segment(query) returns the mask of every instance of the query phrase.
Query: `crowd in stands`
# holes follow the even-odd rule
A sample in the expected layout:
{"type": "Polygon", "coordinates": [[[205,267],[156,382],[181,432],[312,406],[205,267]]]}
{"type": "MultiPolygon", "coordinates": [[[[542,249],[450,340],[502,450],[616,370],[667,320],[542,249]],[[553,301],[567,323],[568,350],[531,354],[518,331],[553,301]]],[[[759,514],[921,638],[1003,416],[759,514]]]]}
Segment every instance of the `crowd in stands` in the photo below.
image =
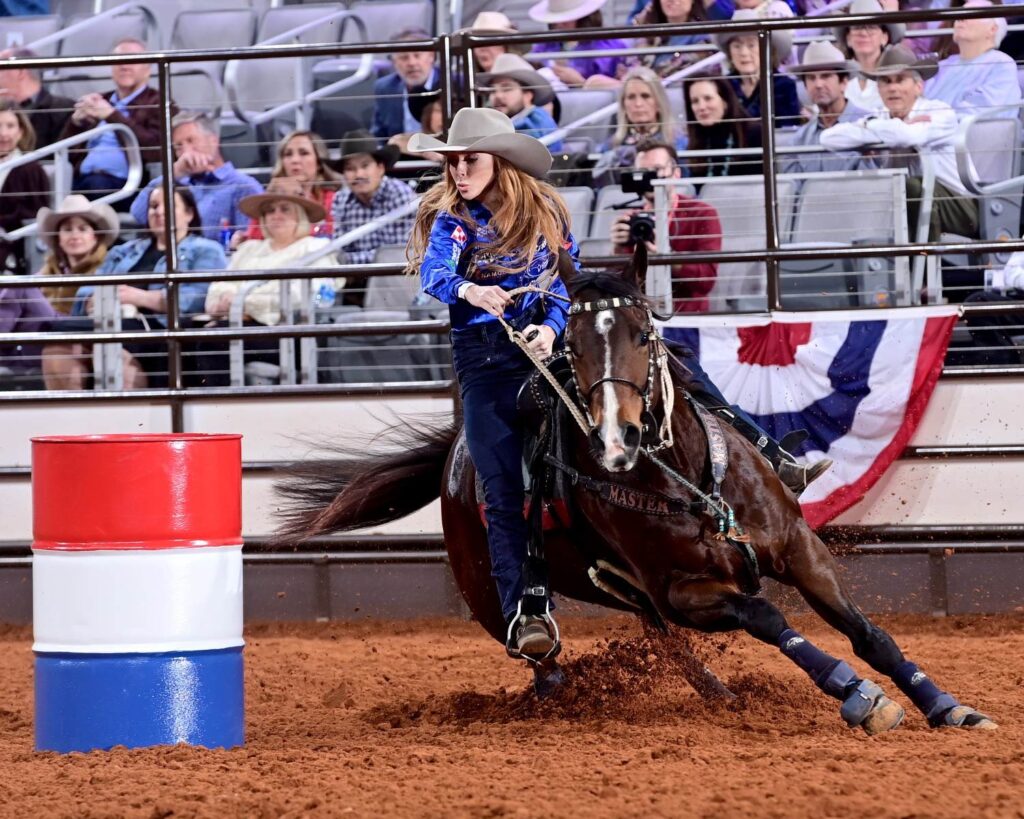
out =
{"type": "MultiPolygon", "coordinates": [[[[807,25],[812,41],[797,43],[801,30],[771,33],[772,66],[762,66],[756,34],[737,33],[576,40],[573,33],[628,22],[606,19],[606,0],[542,0],[529,10],[530,18],[565,37],[530,47],[487,46],[473,49],[475,103],[507,114],[517,130],[545,140],[573,181],[599,191],[630,169],[690,185],[672,188],[667,221],[671,251],[708,253],[723,249],[722,215],[701,194],[716,178],[761,174],[761,157],[742,150],[762,147],[761,91],[770,74],[775,128],[785,145],[820,149],[812,153],[780,153],[776,170],[786,175],[841,171],[903,163],[906,167],[908,234],[914,238],[924,176],[914,151],[927,150],[936,174],[929,240],[946,233],[979,238],[979,203],[964,186],[954,157],[953,136],[969,115],[1017,118],[1022,99],[1015,58],[999,49],[1008,29],[1002,17],[956,21],[951,36],[908,37],[903,24],[837,26],[832,32],[807,25]],[[567,94],[604,93],[615,102],[614,118],[599,140],[560,130],[567,94]],[[615,52],[636,46],[660,50],[634,56],[615,52]]],[[[219,123],[212,112],[173,108],[172,131],[177,267],[184,271],[253,270],[370,263],[380,249],[405,244],[412,228],[416,194],[429,181],[396,168],[415,133],[438,134],[443,130],[440,71],[434,51],[400,51],[389,56],[390,68],[375,80],[372,121],[343,134],[295,130],[276,142],[268,174],[249,174],[224,157],[219,123]]],[[[32,269],[24,240],[0,241],[0,270],[8,274],[87,275],[163,272],[167,264],[163,178],[156,174],[130,195],[102,201],[127,185],[131,160],[123,134],[105,130],[69,148],[73,195],[53,204],[49,177],[41,162],[21,162],[0,179],[0,228],[9,233],[34,220],[48,250],[40,268],[32,269]]],[[[71,99],[49,92],[39,71],[17,67],[33,53],[18,47],[0,56],[0,164],[110,122],[127,126],[136,137],[145,166],[160,162],[161,112],[150,65],[140,61],[111,67],[112,90],[71,99]]],[[[326,294],[327,305],[363,307],[366,286],[325,274],[306,291],[271,280],[182,283],[177,298],[186,326],[272,326],[287,321],[281,296],[298,305],[304,292],[326,294]]],[[[98,301],[95,286],[67,287],[56,283],[49,288],[0,290],[0,330],[92,330],[98,301]]],[[[627,21],[635,25],[807,16],[826,5],[816,0],[638,0],[627,21]]],[[[47,389],[77,389],[88,385],[94,362],[89,344],[46,343],[0,354],[0,372],[39,365],[47,389]]],[[[122,328],[142,331],[164,328],[167,296],[163,283],[118,286],[122,328]]],[[[677,312],[708,311],[719,271],[714,262],[673,266],[673,303],[677,312]]],[[[649,188],[614,214],[602,239],[614,253],[630,253],[638,240],[655,249],[653,237],[635,232],[636,217],[653,212],[655,197],[649,188]]],[[[166,385],[167,361],[157,343],[124,343],[123,378],[126,388],[166,385]]],[[[185,382],[199,387],[228,385],[228,342],[204,342],[189,346],[185,382]]],[[[476,34],[516,33],[515,24],[499,11],[483,11],[466,30],[476,34]]],[[[246,361],[278,361],[279,340],[246,340],[246,361]]],[[[1009,296],[978,293],[973,301],[1018,298],[1021,266],[1016,257],[1005,286],[1009,296]]],[[[854,0],[848,11],[870,15],[896,6],[892,0],[854,0]]],[[[431,39],[428,31],[408,27],[394,32],[395,43],[431,39]]],[[[114,54],[143,54],[147,44],[131,37],[116,44],[114,54]]],[[[978,342],[993,345],[993,333],[983,329],[978,342]]],[[[993,0],[967,0],[966,6],[991,6],[993,0]]]]}

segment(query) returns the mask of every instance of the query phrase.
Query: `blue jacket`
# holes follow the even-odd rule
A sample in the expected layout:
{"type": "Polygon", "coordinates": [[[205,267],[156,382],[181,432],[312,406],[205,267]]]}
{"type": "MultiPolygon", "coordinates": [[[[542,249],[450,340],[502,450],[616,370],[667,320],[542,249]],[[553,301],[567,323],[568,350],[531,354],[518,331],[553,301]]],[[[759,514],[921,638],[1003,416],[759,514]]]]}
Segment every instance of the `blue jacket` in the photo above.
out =
{"type": "MultiPolygon", "coordinates": [[[[400,76],[395,72],[382,77],[374,85],[375,106],[370,130],[374,136],[385,139],[396,134],[405,133],[407,129],[405,123],[406,86],[400,76]]],[[[435,67],[432,72],[428,85],[432,89],[439,88],[439,70],[435,67]]]]}
{"type": "MultiPolygon", "coordinates": [[[[544,108],[532,107],[527,111],[521,112],[511,118],[516,131],[539,139],[556,131],[558,127],[551,115],[544,108]]],[[[547,146],[551,152],[555,153],[562,150],[563,146],[561,141],[557,141],[547,146]]]]}
{"type": "MultiPolygon", "coordinates": [[[[498,319],[458,297],[458,288],[466,282],[483,285],[495,285],[510,290],[533,283],[554,263],[553,255],[543,242],[538,248],[528,268],[521,273],[509,275],[489,272],[487,254],[471,247],[480,239],[483,246],[490,238],[490,211],[475,201],[469,205],[470,213],[481,228],[478,235],[473,226],[448,213],[440,213],[434,222],[425,256],[420,269],[422,287],[426,293],[449,305],[452,329],[457,329],[498,319]]],[[[565,328],[568,304],[558,299],[545,299],[543,324],[548,324],[560,337],[565,328]]],[[[503,315],[506,321],[513,322],[532,313],[541,295],[533,293],[526,293],[519,296],[503,315]]],[[[579,246],[570,232],[564,244],[579,270],[579,246]]],[[[548,284],[549,291],[567,296],[565,284],[557,276],[548,284]]]]}
{"type": "MultiPolygon", "coordinates": [[[[190,234],[178,244],[179,271],[222,270],[227,269],[227,262],[222,247],[216,242],[190,234]]],[[[151,243],[151,238],[137,238],[110,249],[104,261],[96,271],[96,275],[129,273],[139,261],[151,243]]],[[[206,294],[209,287],[208,282],[188,282],[179,285],[179,311],[184,314],[195,314],[204,312],[206,294]]],[[[85,313],[85,301],[94,293],[95,285],[85,285],[77,290],[71,315],[82,317],[85,313]]],[[[166,256],[161,256],[151,272],[166,272],[166,256]]],[[[163,283],[144,284],[144,289],[155,290],[166,289],[163,283]]]]}

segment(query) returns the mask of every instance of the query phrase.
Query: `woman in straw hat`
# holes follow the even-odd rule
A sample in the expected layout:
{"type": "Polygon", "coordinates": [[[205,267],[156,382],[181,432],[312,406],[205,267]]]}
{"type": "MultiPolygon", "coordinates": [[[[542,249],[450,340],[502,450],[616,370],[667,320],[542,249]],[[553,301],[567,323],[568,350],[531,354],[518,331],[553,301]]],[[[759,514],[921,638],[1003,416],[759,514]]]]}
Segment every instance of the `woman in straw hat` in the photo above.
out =
{"type": "MultiPolygon", "coordinates": [[[[544,178],[553,161],[548,149],[534,137],[516,132],[509,117],[492,109],[461,109],[452,120],[448,142],[417,133],[409,142],[410,153],[432,151],[446,155],[446,171],[442,180],[423,196],[407,251],[410,271],[419,271],[424,291],[450,306],[454,368],[460,384],[468,447],[484,487],[491,559],[504,614],[510,625],[510,648],[529,656],[544,656],[553,646],[553,637],[544,618],[519,615],[528,532],[523,516],[522,431],[516,408],[516,394],[533,368],[527,356],[508,339],[497,318],[501,316],[525,336],[534,355],[549,357],[566,324],[566,304],[530,292],[511,300],[507,291],[539,281],[553,266],[559,249],[565,248],[576,261],[579,247],[567,228],[570,221],[565,203],[544,178]]],[[[545,289],[565,296],[567,290],[557,276],[545,289]]]]}
{"type": "MultiPolygon", "coordinates": [[[[55,276],[72,275],[88,275],[94,273],[105,259],[109,248],[117,238],[119,231],[119,220],[114,210],[108,204],[92,202],[80,194],[70,194],[55,210],[45,206],[37,212],[38,232],[50,248],[39,274],[55,276]]],[[[56,285],[42,288],[42,292],[60,314],[69,314],[79,285],[56,285]]]]}

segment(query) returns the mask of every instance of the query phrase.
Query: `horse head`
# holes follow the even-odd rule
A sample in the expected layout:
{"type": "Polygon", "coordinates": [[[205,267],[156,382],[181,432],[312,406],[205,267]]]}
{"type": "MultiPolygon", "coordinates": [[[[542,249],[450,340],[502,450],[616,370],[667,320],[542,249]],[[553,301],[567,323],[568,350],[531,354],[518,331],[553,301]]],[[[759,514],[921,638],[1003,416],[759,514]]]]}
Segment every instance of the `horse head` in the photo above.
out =
{"type": "Polygon", "coordinates": [[[560,254],[559,273],[572,298],[564,341],[570,356],[579,399],[591,428],[590,437],[596,456],[608,472],[624,472],[633,468],[638,458],[645,428],[651,424],[650,410],[656,392],[654,339],[656,335],[649,303],[643,292],[642,283],[647,264],[647,252],[643,243],[638,243],[632,261],[621,274],[601,272],[577,272],[565,251],[560,254]]]}

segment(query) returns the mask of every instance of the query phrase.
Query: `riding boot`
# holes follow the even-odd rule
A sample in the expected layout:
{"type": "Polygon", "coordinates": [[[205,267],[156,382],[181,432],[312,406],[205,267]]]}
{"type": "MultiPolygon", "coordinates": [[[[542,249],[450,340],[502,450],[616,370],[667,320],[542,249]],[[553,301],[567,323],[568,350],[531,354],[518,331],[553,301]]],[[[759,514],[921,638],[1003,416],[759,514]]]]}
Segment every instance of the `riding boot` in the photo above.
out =
{"type": "Polygon", "coordinates": [[[781,481],[798,497],[806,489],[808,485],[827,471],[833,463],[832,459],[826,458],[811,464],[802,464],[793,459],[791,455],[780,448],[779,452],[789,457],[782,457],[773,465],[781,481]]]}
{"type": "Polygon", "coordinates": [[[516,647],[520,655],[537,658],[545,657],[555,647],[555,640],[542,616],[522,614],[518,617],[515,626],[516,630],[514,638],[516,647]]]}

